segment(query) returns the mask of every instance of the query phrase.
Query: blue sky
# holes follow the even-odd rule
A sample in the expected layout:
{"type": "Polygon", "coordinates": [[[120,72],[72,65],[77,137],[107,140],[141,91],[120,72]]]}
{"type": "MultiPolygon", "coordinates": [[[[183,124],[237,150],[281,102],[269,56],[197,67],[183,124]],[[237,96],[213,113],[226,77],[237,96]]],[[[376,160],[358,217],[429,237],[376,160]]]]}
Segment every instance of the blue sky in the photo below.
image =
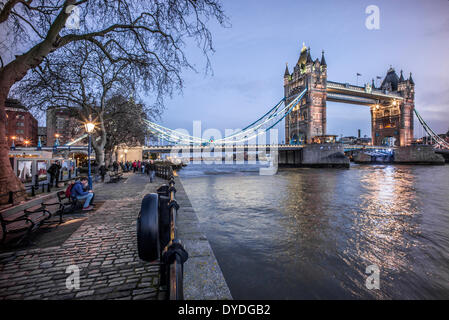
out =
{"type": "MultiPolygon", "coordinates": [[[[416,87],[416,107],[428,123],[438,132],[446,132],[449,128],[449,41],[449,0],[418,1],[406,0],[385,1],[329,0],[306,1],[292,0],[269,1],[253,0],[227,0],[222,3],[232,26],[226,29],[214,24],[210,25],[216,51],[211,57],[213,75],[205,75],[203,71],[205,60],[201,58],[198,50],[192,46],[187,47],[187,54],[198,69],[198,73],[187,71],[183,73],[185,87],[181,93],[168,100],[160,124],[172,128],[184,128],[192,132],[192,120],[202,120],[202,129],[215,128],[223,131],[227,128],[241,128],[263,114],[283,96],[283,74],[287,61],[291,70],[296,62],[303,42],[311,48],[312,58],[320,57],[324,48],[328,67],[328,80],[356,83],[356,73],[361,73],[359,84],[369,82],[378,75],[384,77],[391,64],[399,74],[401,68],[407,76],[412,71],[416,87]],[[366,15],[365,10],[368,5],[377,5],[380,10],[380,30],[368,30],[365,26],[366,15]]],[[[362,129],[362,135],[370,135],[370,115],[368,107],[327,102],[327,134],[357,135],[357,129],[362,129]]],[[[280,140],[283,139],[283,122],[280,126],[280,140]]],[[[422,130],[416,129],[415,134],[420,134],[422,130]]]]}

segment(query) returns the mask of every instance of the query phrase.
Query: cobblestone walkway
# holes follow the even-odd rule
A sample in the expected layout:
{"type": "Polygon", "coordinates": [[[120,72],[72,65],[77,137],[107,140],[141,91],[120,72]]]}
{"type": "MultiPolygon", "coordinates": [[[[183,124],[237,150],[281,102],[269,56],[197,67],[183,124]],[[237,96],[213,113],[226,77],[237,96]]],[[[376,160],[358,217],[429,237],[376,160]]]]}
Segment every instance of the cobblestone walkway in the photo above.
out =
{"type": "Polygon", "coordinates": [[[138,257],[136,241],[136,220],[143,195],[153,191],[164,182],[158,179],[152,184],[148,183],[148,176],[139,174],[131,175],[126,181],[114,184],[101,184],[95,187],[96,200],[106,201],[98,210],[88,215],[88,219],[60,246],[40,249],[32,249],[0,254],[0,299],[139,299],[163,299],[163,293],[158,291],[158,280],[159,265],[142,262],[138,257]],[[74,273],[66,273],[67,267],[75,264],[80,269],[80,289],[66,289],[66,279],[74,273]]]}

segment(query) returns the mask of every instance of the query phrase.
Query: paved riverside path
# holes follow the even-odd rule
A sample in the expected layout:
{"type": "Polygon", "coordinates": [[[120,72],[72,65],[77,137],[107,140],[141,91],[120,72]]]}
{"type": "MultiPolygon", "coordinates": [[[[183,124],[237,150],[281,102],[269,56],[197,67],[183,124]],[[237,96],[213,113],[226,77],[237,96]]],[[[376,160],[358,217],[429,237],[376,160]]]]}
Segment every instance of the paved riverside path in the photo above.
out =
{"type": "Polygon", "coordinates": [[[127,174],[128,180],[117,183],[95,185],[95,201],[104,202],[102,206],[87,215],[88,219],[60,246],[22,250],[0,254],[0,299],[148,299],[161,299],[165,293],[158,292],[159,270],[158,264],[145,263],[138,258],[136,239],[136,220],[142,199],[145,194],[155,191],[164,181],[158,178],[151,185],[147,175],[137,174],[127,174]],[[80,289],[66,289],[66,279],[74,273],[65,273],[69,265],[76,265],[80,270],[80,289]]]}

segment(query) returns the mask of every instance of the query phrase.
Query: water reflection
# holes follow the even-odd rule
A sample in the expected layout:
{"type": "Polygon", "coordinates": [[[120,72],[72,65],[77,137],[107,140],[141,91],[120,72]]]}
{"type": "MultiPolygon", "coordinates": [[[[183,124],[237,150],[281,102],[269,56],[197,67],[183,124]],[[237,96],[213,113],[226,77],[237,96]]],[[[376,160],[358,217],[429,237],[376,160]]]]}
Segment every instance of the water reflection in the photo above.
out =
{"type": "Polygon", "coordinates": [[[449,167],[373,166],[354,166],[349,170],[288,169],[275,176],[258,176],[257,170],[227,166],[209,175],[189,175],[191,171],[202,172],[201,167],[189,168],[181,174],[184,186],[208,236],[233,295],[236,299],[359,298],[375,298],[379,299],[449,297],[449,228],[448,194],[449,190],[449,167]],[[381,290],[369,290],[365,287],[366,267],[375,263],[380,269],[381,290]]]}

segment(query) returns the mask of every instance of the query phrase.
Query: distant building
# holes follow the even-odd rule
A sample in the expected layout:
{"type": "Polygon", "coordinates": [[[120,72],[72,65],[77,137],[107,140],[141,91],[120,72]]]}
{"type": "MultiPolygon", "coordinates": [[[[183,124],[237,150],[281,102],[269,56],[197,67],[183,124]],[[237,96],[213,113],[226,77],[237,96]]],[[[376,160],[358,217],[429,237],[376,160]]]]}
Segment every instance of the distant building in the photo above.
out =
{"type": "Polygon", "coordinates": [[[371,145],[372,141],[373,140],[369,137],[362,137],[348,136],[346,137],[342,137],[339,141],[339,142],[344,144],[361,145],[371,145]]]}
{"type": "Polygon", "coordinates": [[[329,143],[336,143],[336,140],[337,136],[335,135],[319,135],[321,136],[316,136],[312,138],[312,143],[322,144],[329,143]]]}
{"type": "Polygon", "coordinates": [[[41,146],[46,146],[47,144],[47,127],[38,127],[38,141],[40,138],[41,144],[41,146]]]}
{"type": "Polygon", "coordinates": [[[372,141],[373,140],[369,137],[364,137],[362,138],[357,138],[356,143],[356,144],[361,145],[371,145],[372,141]]]}
{"type": "Polygon", "coordinates": [[[13,139],[16,146],[36,146],[38,138],[38,122],[25,106],[23,106],[19,100],[13,99],[7,99],[5,102],[7,119],[6,120],[6,134],[9,145],[12,145],[13,139]]]}
{"type": "Polygon", "coordinates": [[[346,137],[342,137],[340,140],[341,143],[348,144],[356,144],[357,138],[358,137],[352,136],[348,136],[346,137]]]}
{"type": "Polygon", "coordinates": [[[83,128],[79,121],[73,115],[69,109],[58,107],[51,107],[47,109],[46,118],[47,127],[46,128],[46,135],[47,137],[46,146],[54,146],[56,138],[58,138],[59,144],[63,145],[77,138],[84,133],[83,128]]]}

